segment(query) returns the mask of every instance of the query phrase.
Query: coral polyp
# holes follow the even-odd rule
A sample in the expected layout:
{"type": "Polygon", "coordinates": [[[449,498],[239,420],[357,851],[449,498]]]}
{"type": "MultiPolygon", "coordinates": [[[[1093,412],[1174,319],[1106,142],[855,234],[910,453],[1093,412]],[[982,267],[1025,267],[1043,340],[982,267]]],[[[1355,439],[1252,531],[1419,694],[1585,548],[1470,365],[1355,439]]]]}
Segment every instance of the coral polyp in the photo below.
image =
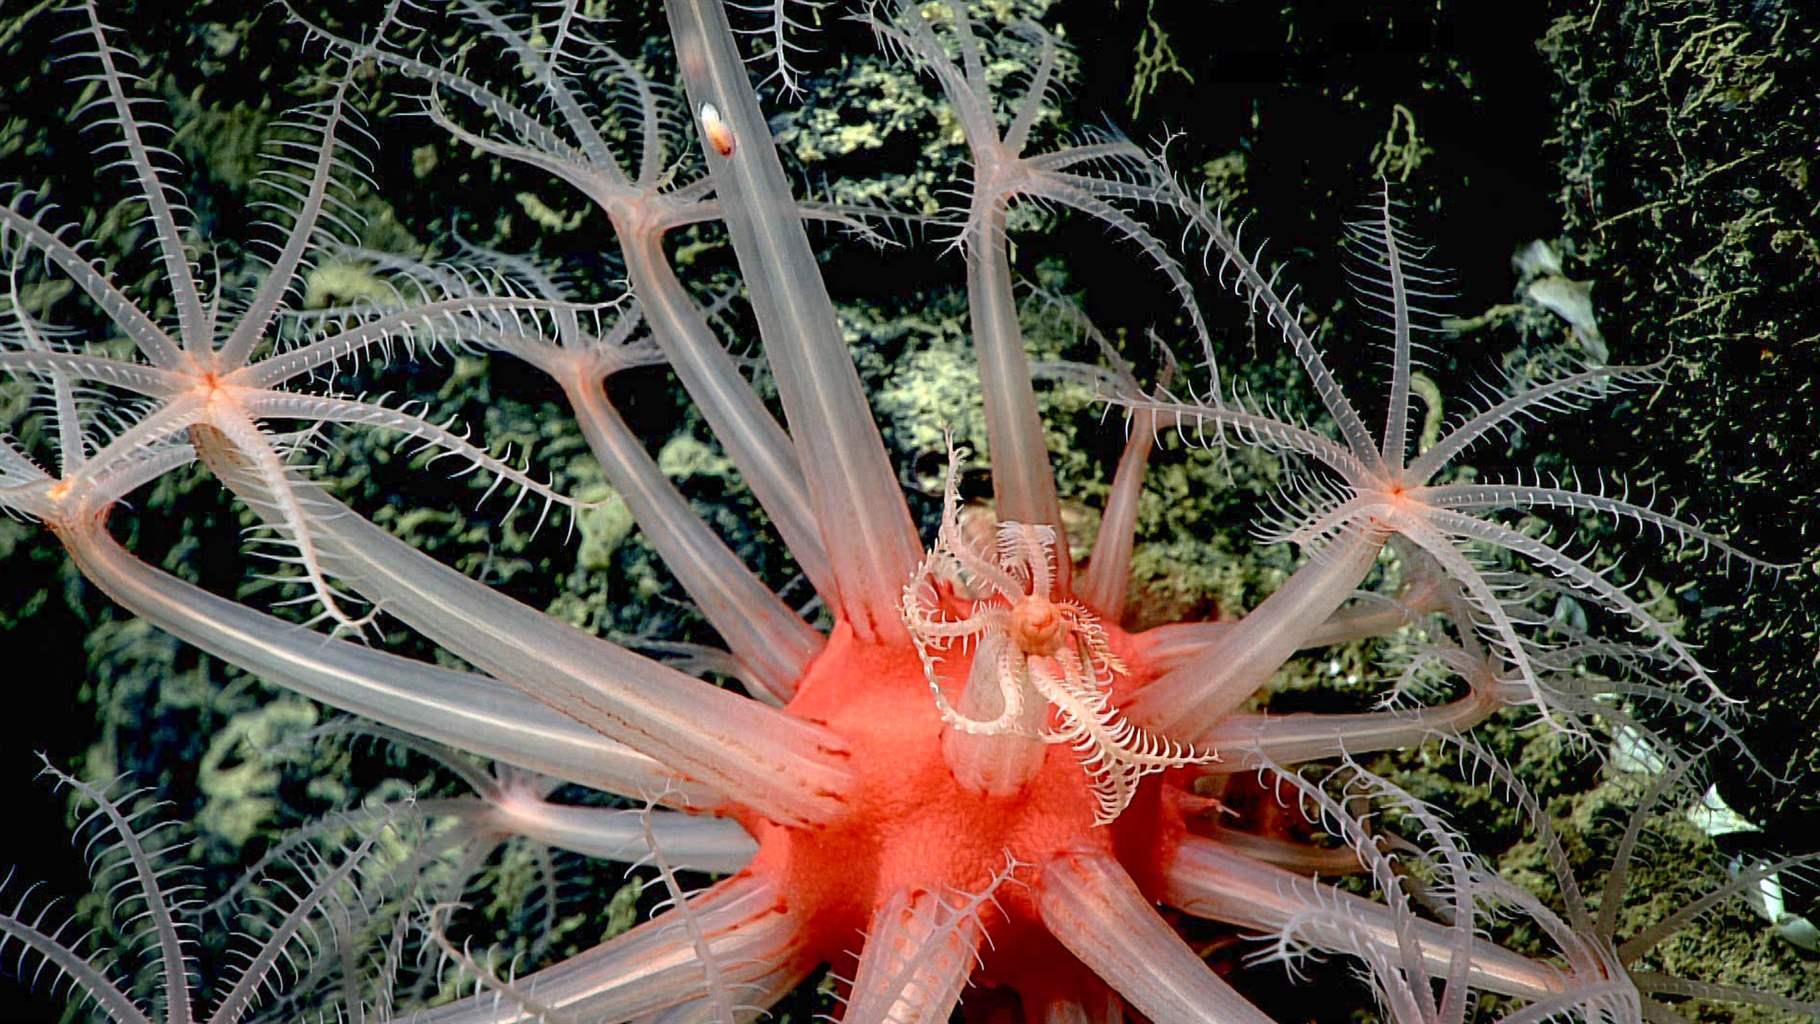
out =
{"type": "MultiPolygon", "coordinates": [[[[1760,862],[1642,926],[1623,916],[1629,874],[1658,811],[1696,799],[1705,755],[1748,759],[1719,676],[1700,661],[1664,598],[1618,570],[1626,530],[1769,580],[1792,570],[1590,472],[1491,471],[1465,464],[1502,437],[1666,381],[1669,364],[1611,365],[1589,351],[1517,361],[1494,383],[1445,391],[1445,284],[1387,179],[1373,187],[1341,248],[1356,300],[1336,327],[1317,315],[1171,154],[1106,128],[1063,134],[1051,123],[1068,47],[1019,4],[870,2],[852,17],[893,63],[892,90],[933,79],[948,142],[972,155],[969,175],[911,214],[852,181],[809,199],[790,177],[739,30],[720,0],[667,0],[665,56],[635,56],[593,3],[395,0],[369,13],[287,3],[283,27],[322,59],[312,104],[272,127],[262,191],[275,212],[246,239],[184,203],[188,179],[99,0],[37,16],[66,20],[84,120],[126,183],[143,273],[110,266],[38,190],[15,186],[0,207],[0,363],[17,398],[0,445],[0,508],[43,525],[89,584],[138,620],[268,684],[356,718],[269,745],[268,756],[366,734],[462,786],[341,808],[281,839],[217,903],[283,908],[248,936],[247,968],[223,974],[222,1024],[259,1016],[457,1022],[751,1020],[825,978],[820,1008],[854,1024],[995,1020],[1263,1024],[1274,1018],[1229,977],[1237,941],[1291,970],[1343,958],[1399,1024],[1678,1021],[1689,998],[1820,1014],[1815,993],[1682,978],[1647,955],[1718,905],[1798,878],[1814,854],[1760,862]],[[965,399],[918,429],[944,440],[937,510],[859,369],[878,359],[834,301],[817,225],[884,247],[934,235],[966,278],[965,399]],[[401,102],[487,174],[564,191],[515,197],[528,218],[555,231],[587,222],[601,252],[564,262],[448,216],[444,247],[379,247],[362,214],[384,191],[362,115],[368,89],[401,102]],[[1270,480],[1278,491],[1257,538],[1284,571],[1244,601],[1169,621],[1134,591],[1152,460],[1165,451],[1171,484],[1270,480]],[[443,460],[513,498],[498,527],[518,552],[554,514],[585,534],[565,588],[643,548],[633,587],[655,609],[634,637],[572,589],[543,608],[514,554],[451,561],[414,518],[435,508],[443,460]],[[1482,737],[1521,735],[1596,759],[1640,798],[1612,847],[1606,905],[1590,907],[1546,805],[1482,737]],[[1072,296],[1039,287],[1047,321],[1019,299],[1013,238],[1066,213],[1151,277],[1160,311],[1143,331],[1100,332],[1072,296]],[[270,569],[245,589],[196,577],[142,536],[146,494],[177,478],[218,482],[270,569]],[[1489,866],[1449,808],[1396,777],[1407,756],[1431,759],[1540,848],[1560,899],[1536,897],[1489,866]],[[427,406],[367,396],[381,382],[422,391],[442,361],[492,402],[536,401],[531,427],[563,460],[490,446],[427,406]],[[552,851],[650,869],[661,906],[634,925],[625,899],[568,901],[552,851]],[[1375,667],[1343,707],[1284,714],[1267,703],[1308,651],[1375,667]],[[1225,291],[1255,335],[1249,363],[1202,308],[1225,291]],[[725,504],[707,517],[682,464],[714,464],[725,504]],[[969,482],[954,420],[985,453],[991,486],[969,482]],[[1106,414],[1052,431],[1065,399],[1106,414]],[[1384,380],[1361,385],[1356,351],[1377,353],[1384,380]],[[679,432],[655,453],[641,429],[679,432]]],[[[130,797],[60,776],[100,809],[94,871],[136,910],[97,929],[124,948],[74,949],[27,892],[0,914],[0,946],[116,1021],[196,1020],[206,914],[166,877],[182,852],[130,797]],[[131,948],[159,970],[122,979],[131,948]]],[[[801,10],[769,8],[765,81],[800,96],[801,10]]],[[[309,791],[349,797],[359,785],[325,773],[309,791]]]]}

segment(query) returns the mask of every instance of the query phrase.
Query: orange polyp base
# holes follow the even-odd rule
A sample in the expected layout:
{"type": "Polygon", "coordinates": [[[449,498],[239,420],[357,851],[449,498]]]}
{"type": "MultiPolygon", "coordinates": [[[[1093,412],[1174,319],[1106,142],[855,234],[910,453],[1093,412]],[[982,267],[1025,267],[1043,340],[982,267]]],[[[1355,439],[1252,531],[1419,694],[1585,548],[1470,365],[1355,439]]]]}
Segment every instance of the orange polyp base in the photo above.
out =
{"type": "MultiPolygon", "coordinates": [[[[982,919],[990,939],[976,983],[1052,988],[1071,962],[1039,922],[1033,891],[1039,866],[1064,849],[1092,848],[1117,855],[1141,886],[1150,889],[1184,830],[1167,776],[1151,777],[1126,813],[1111,826],[1093,827],[1097,804],[1087,777],[1069,746],[1052,744],[1037,775],[1016,795],[993,798],[959,786],[942,756],[941,720],[913,647],[860,644],[841,623],[803,681],[787,711],[827,727],[848,742],[857,784],[843,796],[848,812],[841,820],[816,829],[797,831],[747,816],[761,849],[749,870],[778,878],[792,908],[806,922],[805,953],[835,963],[838,971],[861,946],[873,909],[901,888],[975,896],[985,891],[1013,858],[1021,867],[993,893],[1000,912],[987,907],[982,919]]],[[[945,679],[964,679],[969,658],[956,650],[940,664],[945,679]]],[[[1124,655],[1132,646],[1124,633],[1109,628],[1113,645],[1124,655]]],[[[1125,684],[1146,682],[1143,671],[1135,666],[1125,684]]]]}

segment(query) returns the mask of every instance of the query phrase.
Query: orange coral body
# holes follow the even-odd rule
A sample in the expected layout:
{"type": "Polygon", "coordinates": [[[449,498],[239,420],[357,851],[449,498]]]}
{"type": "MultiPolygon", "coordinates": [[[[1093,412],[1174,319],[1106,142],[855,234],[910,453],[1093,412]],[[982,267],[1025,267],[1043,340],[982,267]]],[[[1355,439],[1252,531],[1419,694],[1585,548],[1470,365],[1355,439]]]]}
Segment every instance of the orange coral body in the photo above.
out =
{"type": "MultiPolygon", "coordinates": [[[[787,828],[749,814],[741,817],[759,841],[760,852],[747,870],[774,876],[806,924],[805,959],[850,964],[874,909],[899,889],[980,893],[1010,858],[1028,868],[1070,849],[1094,849],[1115,854],[1141,886],[1151,891],[1185,831],[1173,772],[1150,778],[1129,810],[1110,826],[1094,827],[1096,801],[1090,779],[1066,744],[1050,746],[1042,768],[1020,792],[1004,798],[985,795],[958,784],[942,756],[942,725],[915,649],[907,645],[872,645],[857,640],[843,622],[811,668],[787,711],[831,729],[848,742],[859,781],[843,798],[849,812],[837,822],[812,831],[787,828]]],[[[1072,963],[1040,922],[1029,885],[1035,873],[1020,867],[995,894],[996,906],[982,920],[989,938],[975,983],[1012,986],[1022,992],[1095,982],[1083,970],[1080,979],[1058,977],[1059,965],[1072,963]]],[[[1155,675],[1139,660],[1130,635],[1109,625],[1111,647],[1133,665],[1120,687],[1139,686],[1155,675]]],[[[956,651],[943,660],[943,675],[964,679],[971,657],[956,651]]]]}

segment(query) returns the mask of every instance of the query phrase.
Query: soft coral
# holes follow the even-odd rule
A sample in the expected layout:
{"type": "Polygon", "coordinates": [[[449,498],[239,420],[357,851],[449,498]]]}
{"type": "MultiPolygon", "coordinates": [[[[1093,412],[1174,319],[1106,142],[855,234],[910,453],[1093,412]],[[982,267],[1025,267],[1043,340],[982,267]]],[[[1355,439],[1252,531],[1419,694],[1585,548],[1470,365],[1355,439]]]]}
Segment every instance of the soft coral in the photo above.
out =
{"type": "MultiPolygon", "coordinates": [[[[1155,428],[1190,424],[1323,462],[1341,479],[1299,534],[1321,553],[1260,606],[1179,663],[1070,601],[1043,457],[995,442],[995,465],[1036,482],[1000,510],[1037,509],[1000,524],[1008,548],[991,558],[954,539],[953,487],[935,549],[993,585],[945,618],[934,611],[952,597],[916,575],[920,546],[790,191],[719,5],[678,0],[669,6],[690,107],[714,113],[702,155],[708,176],[676,187],[657,131],[665,104],[630,62],[604,55],[645,132],[635,170],[621,168],[566,70],[565,51],[591,38],[571,6],[545,50],[535,30],[471,1],[458,14],[529,71],[524,106],[439,65],[395,53],[393,39],[335,44],[431,83],[430,112],[463,141],[568,179],[609,213],[659,345],[774,516],[834,618],[825,641],[678,516],[683,505],[612,421],[603,386],[615,339],[579,329],[582,311],[543,292],[535,273],[492,257],[501,294],[454,295],[475,278],[404,270],[432,296],[399,295],[405,309],[459,300],[425,326],[553,370],[625,488],[649,486],[640,519],[698,600],[729,605],[711,614],[775,708],[688,677],[531,609],[436,562],[301,480],[288,485],[316,510],[309,533],[362,594],[481,672],[443,670],[283,630],[228,601],[193,592],[124,554],[99,525],[116,492],[88,494],[85,529],[65,531],[81,567],[125,604],[188,639],[278,681],[468,747],[622,794],[735,817],[758,845],[746,868],[666,915],[597,948],[518,979],[484,974],[515,1018],[558,1013],[612,1018],[729,1011],[733,991],[768,1003],[821,963],[856,964],[851,1015],[942,1020],[968,980],[1015,989],[1031,1012],[1067,1020],[1116,1018],[1121,999],[1156,1020],[1263,1021],[1263,1015],[1206,966],[1155,902],[1198,908],[1221,892],[1251,897],[1215,915],[1254,928],[1343,901],[1359,927],[1343,935],[1313,930],[1321,945],[1382,960],[1406,954],[1407,908],[1357,899],[1271,869],[1270,843],[1226,843],[1198,815],[1209,807],[1199,776],[1224,771],[1182,745],[1205,743],[1297,648],[1437,614],[1453,620],[1473,694],[1446,715],[1388,711],[1324,723],[1312,747],[1303,721],[1263,719],[1223,739],[1229,753],[1347,751],[1348,741],[1412,743],[1426,727],[1470,725],[1515,693],[1539,700],[1538,664],[1502,598],[1454,544],[1507,537],[1438,518],[1453,505],[1511,501],[1510,492],[1435,493],[1406,450],[1412,348],[1411,276],[1388,208],[1362,230],[1379,261],[1394,350],[1388,429],[1375,441],[1338,388],[1295,309],[1214,215],[1189,202],[1135,146],[1106,143],[1144,179],[1106,188],[1110,197],[1175,207],[1216,246],[1246,299],[1265,310],[1305,366],[1342,439],[1230,398],[1216,381],[1200,403],[1119,391],[1141,428],[1121,469],[1118,522],[1091,583],[1097,609],[1115,608],[1135,495],[1155,428]],[[789,424],[785,433],[720,348],[661,248],[668,229],[712,217],[727,220],[789,424]],[[1047,698],[1027,728],[1068,742],[969,733],[977,709],[943,713],[924,657],[956,627],[999,639],[944,663],[1010,704],[1033,690],[1047,698]],[[1454,581],[1436,602],[1407,593],[1408,613],[1369,622],[1340,610],[1394,533],[1412,541],[1454,581]],[[973,752],[1029,758],[1002,786],[967,777],[968,737],[994,742],[973,752]],[[462,127],[442,104],[452,93],[519,136],[508,143],[462,127]],[[789,634],[774,652],[736,620],[751,609],[789,634]]],[[[1557,968],[1456,937],[1417,957],[1495,991],[1545,1000],[1562,988],[1557,968]]],[[[1430,451],[1455,448],[1556,395],[1577,397],[1603,374],[1497,404],[1430,451]]],[[[999,137],[976,74],[953,99],[973,105],[987,141],[1020,160],[1027,114],[999,137]]],[[[8,504],[27,509],[54,488],[7,447],[8,504]]],[[[214,453],[217,475],[256,500],[276,487],[227,450],[214,453]]],[[[1619,512],[1700,540],[1717,540],[1631,504],[1602,499],[1580,507],[1619,512]]],[[[984,316],[976,326],[1016,370],[1022,339],[984,316]]],[[[977,181],[991,218],[1026,179],[977,181]]],[[[497,1018],[498,1000],[438,1008],[439,1021],[497,1018]]],[[[985,303],[1009,303],[1008,266],[973,282],[985,303]]],[[[24,343],[14,367],[53,375],[65,368],[24,343]]],[[[1184,275],[1146,233],[1138,242],[1179,283],[1184,275]]],[[[1528,489],[1516,497],[1569,502],[1564,489],[1528,489]]],[[[1598,598],[1612,591],[1571,571],[1568,581],[1598,598]]],[[[372,324],[401,314],[383,306],[353,315],[372,324]]],[[[1552,569],[1556,555],[1509,543],[1552,569]]],[[[1427,982],[1413,963],[1403,971],[1408,990],[1427,982]]],[[[1025,392],[1028,373],[998,374],[1025,392]]]]}

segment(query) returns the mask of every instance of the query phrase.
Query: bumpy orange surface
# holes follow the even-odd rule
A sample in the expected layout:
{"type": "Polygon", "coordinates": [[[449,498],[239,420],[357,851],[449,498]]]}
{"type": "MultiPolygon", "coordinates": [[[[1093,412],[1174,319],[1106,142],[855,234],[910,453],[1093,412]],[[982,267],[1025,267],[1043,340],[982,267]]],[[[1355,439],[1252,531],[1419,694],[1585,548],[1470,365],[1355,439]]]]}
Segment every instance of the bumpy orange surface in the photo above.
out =
{"type": "MultiPolygon", "coordinates": [[[[1032,891],[1041,865],[1066,849],[1086,847],[1112,851],[1147,890],[1183,832],[1170,775],[1151,777],[1132,806],[1112,826],[1093,827],[1096,803],[1086,775],[1069,746],[1051,745],[1041,771],[1017,794],[996,799],[958,786],[942,756],[942,723],[914,648],[860,643],[842,623],[801,684],[788,712],[825,726],[847,740],[858,783],[843,796],[849,812],[839,822],[815,830],[792,830],[750,816],[745,820],[760,842],[760,854],[748,870],[779,876],[792,907],[810,923],[806,954],[838,964],[859,945],[873,909],[900,888],[975,894],[984,891],[1012,857],[1022,866],[995,893],[1001,912],[989,910],[983,920],[990,939],[979,984],[1009,984],[1026,993],[1058,984],[1058,967],[1070,962],[1039,922],[1032,891]]],[[[1131,668],[1119,688],[1141,685],[1151,675],[1133,657],[1129,635],[1109,626],[1109,640],[1131,668]]],[[[964,680],[970,656],[954,651],[941,662],[944,679],[964,680]]]]}

